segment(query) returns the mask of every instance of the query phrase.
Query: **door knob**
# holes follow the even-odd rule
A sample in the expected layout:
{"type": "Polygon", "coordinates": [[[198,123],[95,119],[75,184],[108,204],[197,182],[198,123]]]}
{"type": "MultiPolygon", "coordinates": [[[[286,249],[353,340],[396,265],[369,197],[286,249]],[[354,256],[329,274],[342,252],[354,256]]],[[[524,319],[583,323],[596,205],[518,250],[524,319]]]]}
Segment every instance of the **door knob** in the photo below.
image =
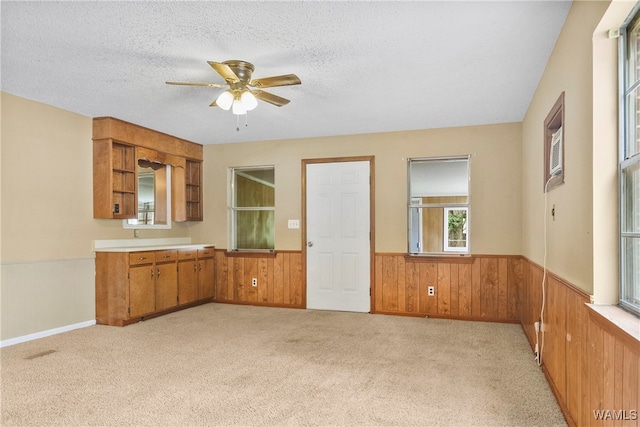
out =
{"type": "Polygon", "coordinates": [[[308,241],[307,244],[308,247],[312,247],[313,246],[313,242],[312,241],[308,241]]]}

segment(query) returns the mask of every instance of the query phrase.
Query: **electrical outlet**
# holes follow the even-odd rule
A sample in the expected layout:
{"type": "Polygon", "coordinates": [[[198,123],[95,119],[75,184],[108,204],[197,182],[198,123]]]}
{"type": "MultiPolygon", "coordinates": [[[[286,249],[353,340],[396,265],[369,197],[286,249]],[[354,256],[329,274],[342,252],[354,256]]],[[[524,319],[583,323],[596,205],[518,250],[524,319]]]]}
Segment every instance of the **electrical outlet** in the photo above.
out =
{"type": "Polygon", "coordinates": [[[251,283],[253,287],[257,287],[257,278],[252,278],[252,279],[251,283]]]}
{"type": "Polygon", "coordinates": [[[428,289],[428,296],[434,296],[435,294],[435,287],[433,286],[429,286],[428,289]]]}

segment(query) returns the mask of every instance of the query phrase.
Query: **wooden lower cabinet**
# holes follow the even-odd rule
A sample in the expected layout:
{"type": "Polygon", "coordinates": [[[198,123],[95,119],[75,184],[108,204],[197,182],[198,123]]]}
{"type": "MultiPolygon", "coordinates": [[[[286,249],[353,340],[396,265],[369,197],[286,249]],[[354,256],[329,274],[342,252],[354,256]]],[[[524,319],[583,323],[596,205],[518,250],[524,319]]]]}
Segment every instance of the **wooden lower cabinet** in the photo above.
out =
{"type": "Polygon", "coordinates": [[[146,266],[139,266],[131,267],[129,271],[130,284],[129,287],[129,306],[128,308],[129,316],[135,318],[155,311],[156,307],[155,296],[155,284],[153,276],[154,265],[148,265],[146,266]]]}
{"type": "Polygon", "coordinates": [[[215,288],[214,282],[215,274],[214,248],[205,248],[194,250],[180,250],[178,253],[178,289],[179,294],[178,298],[179,304],[187,304],[198,300],[214,298],[215,288]]]}
{"type": "Polygon", "coordinates": [[[179,304],[187,304],[197,300],[197,249],[190,249],[188,250],[180,250],[178,254],[178,298],[179,304]]]}
{"type": "Polygon", "coordinates": [[[156,269],[155,304],[155,310],[159,311],[174,307],[178,304],[178,274],[175,261],[175,258],[174,261],[165,263],[157,264],[156,269]]]}
{"type": "Polygon", "coordinates": [[[151,251],[119,252],[96,252],[96,320],[98,324],[122,326],[150,317],[203,302],[211,301],[213,297],[213,279],[214,275],[213,248],[196,249],[175,249],[151,251]]]}
{"type": "Polygon", "coordinates": [[[203,249],[198,249],[198,260],[197,291],[198,298],[201,299],[213,298],[215,295],[215,267],[214,248],[205,248],[203,249]]]}

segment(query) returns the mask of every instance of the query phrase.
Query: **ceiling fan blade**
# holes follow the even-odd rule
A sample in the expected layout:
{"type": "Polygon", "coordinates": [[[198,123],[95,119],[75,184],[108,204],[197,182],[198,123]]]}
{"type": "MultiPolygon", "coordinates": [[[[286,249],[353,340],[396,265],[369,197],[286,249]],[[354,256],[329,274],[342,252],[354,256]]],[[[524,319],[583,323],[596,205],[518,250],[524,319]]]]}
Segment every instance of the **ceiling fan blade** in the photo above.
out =
{"type": "Polygon", "coordinates": [[[283,98],[265,91],[259,90],[252,91],[252,92],[256,98],[280,107],[289,103],[290,100],[283,98]]]}
{"type": "Polygon", "coordinates": [[[294,74],[283,75],[263,78],[255,79],[250,81],[248,85],[259,88],[266,88],[280,86],[296,85],[301,84],[301,80],[294,74]]]}
{"type": "Polygon", "coordinates": [[[208,61],[209,65],[225,79],[229,83],[238,83],[240,80],[230,67],[226,64],[212,61],[208,61]]]}
{"type": "Polygon", "coordinates": [[[175,85],[196,86],[202,86],[216,88],[221,88],[227,86],[227,85],[218,84],[210,83],[201,83],[181,82],[173,82],[167,81],[166,84],[175,85]]]}

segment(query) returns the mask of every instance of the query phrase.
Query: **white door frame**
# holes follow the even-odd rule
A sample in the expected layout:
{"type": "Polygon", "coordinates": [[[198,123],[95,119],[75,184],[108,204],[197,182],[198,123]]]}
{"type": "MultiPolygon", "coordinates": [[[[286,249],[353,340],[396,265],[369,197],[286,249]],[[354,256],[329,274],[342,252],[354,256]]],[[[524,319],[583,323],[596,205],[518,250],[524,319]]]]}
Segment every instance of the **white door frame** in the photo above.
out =
{"type": "Polygon", "coordinates": [[[374,284],[375,262],[375,156],[358,156],[356,157],[322,158],[312,159],[302,159],[302,171],[301,175],[302,179],[302,222],[301,226],[302,266],[302,274],[304,282],[303,303],[304,308],[307,308],[307,207],[307,185],[306,172],[308,164],[325,163],[368,161],[370,174],[369,188],[370,222],[370,244],[369,248],[370,256],[370,312],[374,312],[375,290],[374,284]]]}

